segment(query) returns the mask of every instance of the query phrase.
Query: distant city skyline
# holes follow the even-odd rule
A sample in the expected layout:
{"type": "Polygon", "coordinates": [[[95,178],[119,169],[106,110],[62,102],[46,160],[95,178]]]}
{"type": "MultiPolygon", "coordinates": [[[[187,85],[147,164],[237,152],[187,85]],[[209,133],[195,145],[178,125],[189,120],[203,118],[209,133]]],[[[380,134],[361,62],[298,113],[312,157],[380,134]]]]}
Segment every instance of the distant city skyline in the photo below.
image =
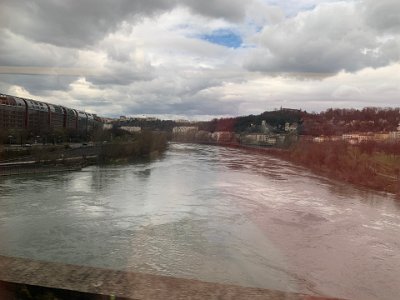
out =
{"type": "Polygon", "coordinates": [[[217,117],[256,114],[282,106],[316,112],[330,108],[360,108],[370,106],[399,107],[400,41],[400,2],[396,0],[373,1],[295,0],[216,0],[212,2],[171,0],[114,0],[91,0],[67,2],[48,0],[38,2],[5,0],[1,2],[0,25],[0,92],[82,109],[105,117],[134,116],[147,115],[167,119],[207,120],[217,117]]]}

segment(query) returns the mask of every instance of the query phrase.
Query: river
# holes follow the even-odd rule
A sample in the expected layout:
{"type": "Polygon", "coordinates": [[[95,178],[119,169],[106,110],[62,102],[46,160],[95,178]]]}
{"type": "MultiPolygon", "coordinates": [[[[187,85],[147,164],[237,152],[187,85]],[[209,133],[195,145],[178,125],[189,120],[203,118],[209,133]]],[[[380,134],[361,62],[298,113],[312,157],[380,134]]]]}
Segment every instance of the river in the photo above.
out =
{"type": "Polygon", "coordinates": [[[400,202],[390,195],[366,190],[317,176],[304,169],[266,155],[252,153],[245,150],[202,145],[171,144],[164,156],[156,160],[126,165],[92,166],[77,172],[32,176],[0,178],[0,254],[33,259],[133,271],[216,282],[354,299],[397,299],[400,294],[400,202]]]}

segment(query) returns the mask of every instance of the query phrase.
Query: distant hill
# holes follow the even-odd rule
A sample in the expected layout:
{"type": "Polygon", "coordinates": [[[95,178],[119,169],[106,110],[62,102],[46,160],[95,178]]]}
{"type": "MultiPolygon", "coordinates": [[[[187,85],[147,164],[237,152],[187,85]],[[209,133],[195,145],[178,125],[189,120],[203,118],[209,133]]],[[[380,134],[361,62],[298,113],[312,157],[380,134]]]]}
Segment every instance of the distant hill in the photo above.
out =
{"type": "Polygon", "coordinates": [[[156,120],[148,121],[140,119],[136,119],[119,122],[119,126],[138,126],[144,129],[171,131],[174,126],[198,126],[199,130],[203,130],[211,132],[222,131],[227,131],[239,133],[257,131],[264,120],[268,124],[268,128],[277,133],[284,132],[286,123],[292,124],[297,123],[298,127],[297,132],[300,134],[316,136],[325,135],[339,135],[351,132],[388,132],[397,130],[400,122],[400,108],[380,108],[368,107],[360,110],[354,109],[329,109],[320,113],[310,113],[300,110],[283,108],[278,110],[270,111],[266,111],[257,115],[252,115],[215,119],[208,121],[186,124],[187,125],[170,120],[156,120]]]}
{"type": "Polygon", "coordinates": [[[304,134],[316,136],[323,135],[339,135],[351,132],[385,132],[396,131],[400,121],[400,108],[384,108],[368,107],[361,110],[353,109],[329,109],[323,112],[316,114],[303,114],[303,120],[302,133],[304,134]]]}
{"type": "Polygon", "coordinates": [[[250,131],[253,127],[261,125],[262,121],[266,121],[267,124],[272,127],[274,131],[278,132],[283,131],[286,123],[292,124],[294,123],[301,124],[305,113],[299,110],[287,109],[280,109],[282,110],[268,111],[264,112],[258,115],[238,116],[240,117],[215,119],[211,121],[207,122],[198,122],[199,129],[208,131],[212,132],[219,131],[226,131],[243,132],[250,131]]]}

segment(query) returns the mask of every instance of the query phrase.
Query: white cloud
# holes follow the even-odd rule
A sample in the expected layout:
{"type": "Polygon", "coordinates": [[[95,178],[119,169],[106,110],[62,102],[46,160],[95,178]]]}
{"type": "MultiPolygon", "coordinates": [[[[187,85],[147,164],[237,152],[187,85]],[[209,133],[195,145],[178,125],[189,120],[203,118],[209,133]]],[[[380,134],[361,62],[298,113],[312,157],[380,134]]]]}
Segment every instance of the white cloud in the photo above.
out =
{"type": "Polygon", "coordinates": [[[342,99],[346,99],[350,98],[351,99],[358,98],[362,95],[362,91],[358,88],[356,87],[343,84],[343,85],[338,86],[337,89],[334,90],[332,94],[333,98],[342,99]]]}
{"type": "Polygon", "coordinates": [[[381,67],[400,60],[400,32],[391,36],[377,34],[376,30],[367,25],[361,12],[360,3],[351,3],[340,2],[328,4],[321,4],[312,10],[300,13],[296,17],[290,18],[274,26],[266,26],[263,31],[254,39],[259,46],[252,52],[245,65],[251,70],[270,72],[306,72],[335,73],[342,70],[355,71],[368,67],[381,67]]]}
{"type": "Polygon", "coordinates": [[[244,18],[246,5],[253,1],[231,0],[213,0],[212,5],[208,2],[193,0],[182,1],[178,0],[116,0],[112,1],[104,0],[92,0],[70,1],[44,0],[36,2],[25,0],[16,1],[12,0],[2,0],[2,12],[0,20],[0,26],[7,28],[15,32],[38,42],[43,42],[61,46],[74,47],[81,47],[93,44],[107,34],[115,31],[125,22],[135,23],[145,16],[154,16],[179,6],[187,7],[194,13],[211,18],[221,18],[231,21],[239,21],[244,18]]]}
{"type": "Polygon", "coordinates": [[[0,85],[1,91],[83,109],[103,115],[125,115],[152,114],[166,116],[187,116],[191,118],[256,113],[283,106],[317,110],[333,107],[360,107],[370,105],[397,106],[399,91],[398,83],[400,47],[399,6],[395,0],[373,1],[290,0],[284,1],[263,0],[241,1],[215,0],[212,7],[208,2],[167,0],[138,1],[118,0],[111,5],[106,1],[82,1],[74,3],[46,0],[35,2],[5,0],[0,18],[0,85]],[[200,38],[219,30],[226,30],[240,35],[245,47],[234,49],[211,43],[200,38]]]}

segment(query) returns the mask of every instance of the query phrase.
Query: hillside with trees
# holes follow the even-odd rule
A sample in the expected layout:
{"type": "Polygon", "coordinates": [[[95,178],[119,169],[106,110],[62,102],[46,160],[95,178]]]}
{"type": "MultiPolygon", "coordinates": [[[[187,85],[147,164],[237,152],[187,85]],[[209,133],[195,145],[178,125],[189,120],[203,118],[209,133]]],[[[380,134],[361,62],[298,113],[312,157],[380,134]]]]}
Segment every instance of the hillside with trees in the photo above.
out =
{"type": "Polygon", "coordinates": [[[329,109],[320,113],[303,113],[303,119],[302,134],[315,136],[324,135],[340,135],[352,132],[386,132],[395,131],[400,121],[400,108],[384,108],[368,107],[361,110],[353,109],[329,109]]]}
{"type": "Polygon", "coordinates": [[[275,132],[283,132],[285,128],[285,124],[288,123],[292,124],[294,123],[301,124],[303,118],[304,112],[298,110],[284,109],[279,110],[271,111],[266,111],[258,115],[238,116],[240,117],[228,118],[214,119],[208,122],[198,122],[199,129],[211,132],[222,131],[228,131],[240,133],[241,132],[251,131],[253,127],[260,125],[265,120],[267,124],[272,127],[275,132]]]}

